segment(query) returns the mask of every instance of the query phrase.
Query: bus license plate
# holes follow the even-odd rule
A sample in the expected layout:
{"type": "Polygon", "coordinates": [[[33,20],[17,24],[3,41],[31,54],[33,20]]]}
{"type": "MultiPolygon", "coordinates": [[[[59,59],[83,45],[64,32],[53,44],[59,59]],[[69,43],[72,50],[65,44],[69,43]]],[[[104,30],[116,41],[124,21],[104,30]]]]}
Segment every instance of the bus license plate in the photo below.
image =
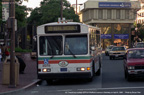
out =
{"type": "Polygon", "coordinates": [[[60,68],[60,71],[63,72],[67,71],[67,68],[60,68]]]}

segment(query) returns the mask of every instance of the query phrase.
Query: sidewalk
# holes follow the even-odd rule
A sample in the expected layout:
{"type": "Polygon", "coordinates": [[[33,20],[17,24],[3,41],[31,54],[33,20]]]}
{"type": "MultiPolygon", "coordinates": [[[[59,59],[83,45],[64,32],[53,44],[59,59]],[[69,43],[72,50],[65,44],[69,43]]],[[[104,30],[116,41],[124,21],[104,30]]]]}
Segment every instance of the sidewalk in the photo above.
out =
{"type": "Polygon", "coordinates": [[[15,87],[17,88],[8,88],[9,85],[2,85],[2,68],[3,68],[1,63],[0,65],[0,94],[2,94],[7,93],[12,91],[16,91],[20,89],[25,89],[31,85],[35,84],[38,80],[37,79],[37,72],[36,67],[37,69],[36,60],[37,59],[31,59],[30,55],[31,54],[27,53],[20,56],[22,59],[23,59],[26,64],[26,68],[25,69],[24,74],[19,74],[19,84],[15,87]]]}

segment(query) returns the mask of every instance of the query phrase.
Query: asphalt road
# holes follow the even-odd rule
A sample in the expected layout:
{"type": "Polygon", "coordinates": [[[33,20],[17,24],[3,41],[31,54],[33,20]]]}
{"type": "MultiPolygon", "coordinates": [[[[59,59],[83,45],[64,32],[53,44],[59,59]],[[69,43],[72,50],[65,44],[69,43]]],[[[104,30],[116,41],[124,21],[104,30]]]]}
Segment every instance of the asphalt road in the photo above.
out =
{"type": "MultiPolygon", "coordinates": [[[[49,85],[47,85],[46,81],[43,81],[35,86],[31,88],[24,91],[18,92],[19,93],[14,93],[14,95],[52,95],[89,95],[93,94],[98,95],[144,95],[144,80],[140,79],[137,79],[130,82],[126,81],[124,77],[123,64],[123,60],[121,59],[109,60],[109,57],[104,55],[103,54],[102,67],[102,71],[101,76],[95,76],[92,82],[89,82],[85,80],[56,80],[53,84],[49,85]]],[[[12,95],[11,93],[10,95],[12,95]]]]}

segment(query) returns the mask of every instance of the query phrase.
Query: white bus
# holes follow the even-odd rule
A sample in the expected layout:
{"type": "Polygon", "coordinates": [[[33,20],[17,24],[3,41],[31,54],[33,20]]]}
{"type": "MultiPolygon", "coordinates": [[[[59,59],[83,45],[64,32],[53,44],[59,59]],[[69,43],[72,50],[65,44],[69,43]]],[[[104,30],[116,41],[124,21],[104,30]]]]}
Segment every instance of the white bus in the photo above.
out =
{"type": "Polygon", "coordinates": [[[100,75],[101,67],[101,49],[100,30],[99,28],[80,23],[75,22],[71,22],[63,23],[56,22],[54,23],[50,23],[42,25],[37,27],[37,59],[37,69],[38,79],[47,80],[45,81],[50,82],[55,79],[68,78],[78,78],[87,79],[91,82],[94,75],[100,75]]]}

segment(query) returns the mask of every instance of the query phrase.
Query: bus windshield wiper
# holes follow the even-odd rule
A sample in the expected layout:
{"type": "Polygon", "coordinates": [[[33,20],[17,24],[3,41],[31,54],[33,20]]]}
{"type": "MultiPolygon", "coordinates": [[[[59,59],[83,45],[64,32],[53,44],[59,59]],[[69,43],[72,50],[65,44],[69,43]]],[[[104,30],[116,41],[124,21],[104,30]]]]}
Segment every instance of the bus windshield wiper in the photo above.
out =
{"type": "Polygon", "coordinates": [[[75,54],[70,50],[69,45],[64,46],[67,47],[65,48],[69,50],[68,51],[72,54],[74,58],[76,58],[75,54]]]}
{"type": "Polygon", "coordinates": [[[53,55],[49,58],[51,59],[56,55],[52,54],[53,55]]]}
{"type": "Polygon", "coordinates": [[[71,54],[72,54],[74,58],[76,58],[75,54],[69,49],[68,49],[71,54]]]}

